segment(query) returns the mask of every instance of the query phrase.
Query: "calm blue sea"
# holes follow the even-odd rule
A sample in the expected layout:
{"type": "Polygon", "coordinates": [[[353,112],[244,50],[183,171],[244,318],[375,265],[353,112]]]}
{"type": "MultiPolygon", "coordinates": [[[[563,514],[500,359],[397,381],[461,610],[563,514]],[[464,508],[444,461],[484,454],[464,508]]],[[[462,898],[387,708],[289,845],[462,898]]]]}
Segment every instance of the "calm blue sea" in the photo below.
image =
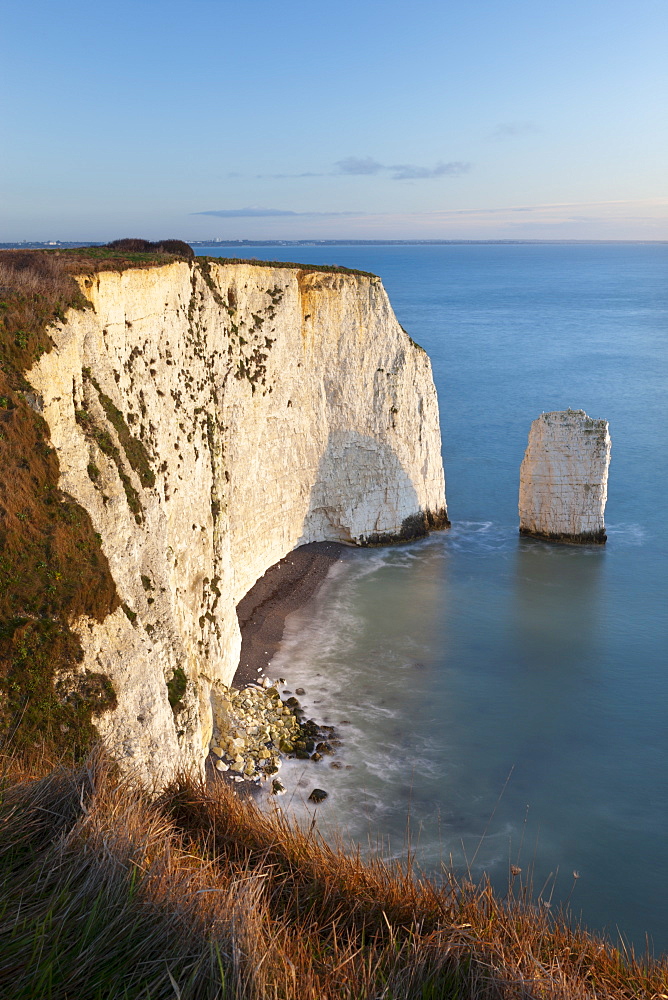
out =
{"type": "MultiPolygon", "coordinates": [[[[401,323],[431,356],[439,398],[451,530],[410,546],[355,552],[335,568],[307,610],[291,617],[273,672],[307,691],[302,700],[310,715],[342,726],[341,769],[297,762],[283,769],[291,810],[306,817],[305,798],[315,783],[331,794],[318,811],[320,829],[330,836],[335,828],[362,843],[381,843],[386,855],[403,856],[408,832],[419,864],[432,875],[446,862],[477,877],[485,870],[502,891],[512,862],[532,881],[536,897],[555,908],[565,899],[587,925],[644,948],[647,933],[656,952],[668,950],[668,549],[666,536],[668,479],[668,245],[552,245],[246,248],[243,256],[347,265],[380,274],[401,323]],[[517,537],[518,473],[531,421],[543,411],[569,407],[609,420],[613,447],[606,518],[609,540],[605,549],[558,547],[517,537]]],[[[239,251],[206,249],[202,252],[230,257],[239,251]]]]}

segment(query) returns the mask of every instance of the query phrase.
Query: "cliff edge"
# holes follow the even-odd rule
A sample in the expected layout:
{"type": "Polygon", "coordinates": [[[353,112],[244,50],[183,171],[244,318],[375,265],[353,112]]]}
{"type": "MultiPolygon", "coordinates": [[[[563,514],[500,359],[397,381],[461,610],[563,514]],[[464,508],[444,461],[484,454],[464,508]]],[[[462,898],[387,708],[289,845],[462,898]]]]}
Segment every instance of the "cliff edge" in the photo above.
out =
{"type": "Polygon", "coordinates": [[[69,310],[47,330],[55,346],[25,373],[33,391],[25,396],[47,423],[60,466],[59,488],[90,515],[121,603],[100,622],[84,614],[70,624],[84,650],[78,673],[110,678],[117,704],[96,717],[95,725],[115,751],[153,779],[164,780],[180,766],[202,765],[211,738],[219,685],[230,683],[239,660],[240,638],[235,606],[264,572],[297,545],[326,539],[364,545],[418,536],[447,523],[437,403],[428,356],[400,328],[379,278],[358,273],[198,259],[76,275],[89,307],[69,310]]]}

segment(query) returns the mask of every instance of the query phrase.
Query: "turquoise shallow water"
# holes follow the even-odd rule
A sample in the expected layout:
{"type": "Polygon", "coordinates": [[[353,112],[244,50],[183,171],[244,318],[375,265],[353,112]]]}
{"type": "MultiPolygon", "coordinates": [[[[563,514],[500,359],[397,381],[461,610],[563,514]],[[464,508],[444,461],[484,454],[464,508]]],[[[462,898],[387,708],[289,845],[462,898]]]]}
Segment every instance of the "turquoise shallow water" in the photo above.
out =
{"type": "MultiPolygon", "coordinates": [[[[306,689],[303,705],[322,722],[341,723],[343,769],[293,763],[284,772],[292,811],[309,814],[304,798],[316,783],[331,795],[318,812],[322,831],[342,830],[361,843],[381,841],[387,854],[403,854],[408,824],[419,863],[433,874],[443,861],[489,873],[499,888],[506,884],[509,863],[519,864],[553,906],[570,895],[572,908],[589,926],[622,934],[642,949],[648,932],[656,951],[668,950],[668,642],[667,463],[668,245],[574,245],[248,248],[245,256],[342,264],[380,273],[401,323],[431,355],[440,404],[451,530],[410,546],[354,553],[332,573],[308,609],[291,617],[273,672],[306,689]],[[609,420],[613,445],[606,519],[609,541],[605,549],[558,547],[519,539],[517,532],[518,472],[531,420],[542,411],[570,406],[609,420]]],[[[236,250],[203,251],[233,256],[236,250]]]]}

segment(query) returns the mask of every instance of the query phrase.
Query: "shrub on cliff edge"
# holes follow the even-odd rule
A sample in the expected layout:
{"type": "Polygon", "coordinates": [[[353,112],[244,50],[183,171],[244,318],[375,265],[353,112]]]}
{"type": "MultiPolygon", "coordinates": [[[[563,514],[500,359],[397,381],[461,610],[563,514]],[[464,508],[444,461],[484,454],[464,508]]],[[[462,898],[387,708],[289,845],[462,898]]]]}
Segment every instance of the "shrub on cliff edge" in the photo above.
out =
{"type": "Polygon", "coordinates": [[[121,238],[106,244],[106,248],[122,252],[145,253],[165,253],[185,257],[189,259],[195,257],[194,251],[190,245],[183,241],[175,239],[170,239],[153,242],[140,238],[121,238]]]}

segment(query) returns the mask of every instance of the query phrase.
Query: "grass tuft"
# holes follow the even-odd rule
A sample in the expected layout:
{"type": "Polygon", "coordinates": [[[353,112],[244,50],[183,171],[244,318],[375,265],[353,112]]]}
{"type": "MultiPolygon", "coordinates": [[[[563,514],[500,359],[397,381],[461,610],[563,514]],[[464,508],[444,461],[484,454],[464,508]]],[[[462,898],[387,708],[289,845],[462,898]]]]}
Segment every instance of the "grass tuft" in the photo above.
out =
{"type": "Polygon", "coordinates": [[[668,991],[667,964],[637,957],[532,906],[515,893],[500,901],[484,881],[475,886],[449,877],[438,887],[405,865],[361,858],[325,844],[314,829],[300,830],[278,812],[267,816],[221,781],[210,787],[183,777],[155,800],[97,752],[80,768],[29,769],[8,761],[0,803],[0,995],[6,1000],[113,1000],[172,1000],[176,995],[185,1000],[415,1000],[656,1000],[668,991]]]}

